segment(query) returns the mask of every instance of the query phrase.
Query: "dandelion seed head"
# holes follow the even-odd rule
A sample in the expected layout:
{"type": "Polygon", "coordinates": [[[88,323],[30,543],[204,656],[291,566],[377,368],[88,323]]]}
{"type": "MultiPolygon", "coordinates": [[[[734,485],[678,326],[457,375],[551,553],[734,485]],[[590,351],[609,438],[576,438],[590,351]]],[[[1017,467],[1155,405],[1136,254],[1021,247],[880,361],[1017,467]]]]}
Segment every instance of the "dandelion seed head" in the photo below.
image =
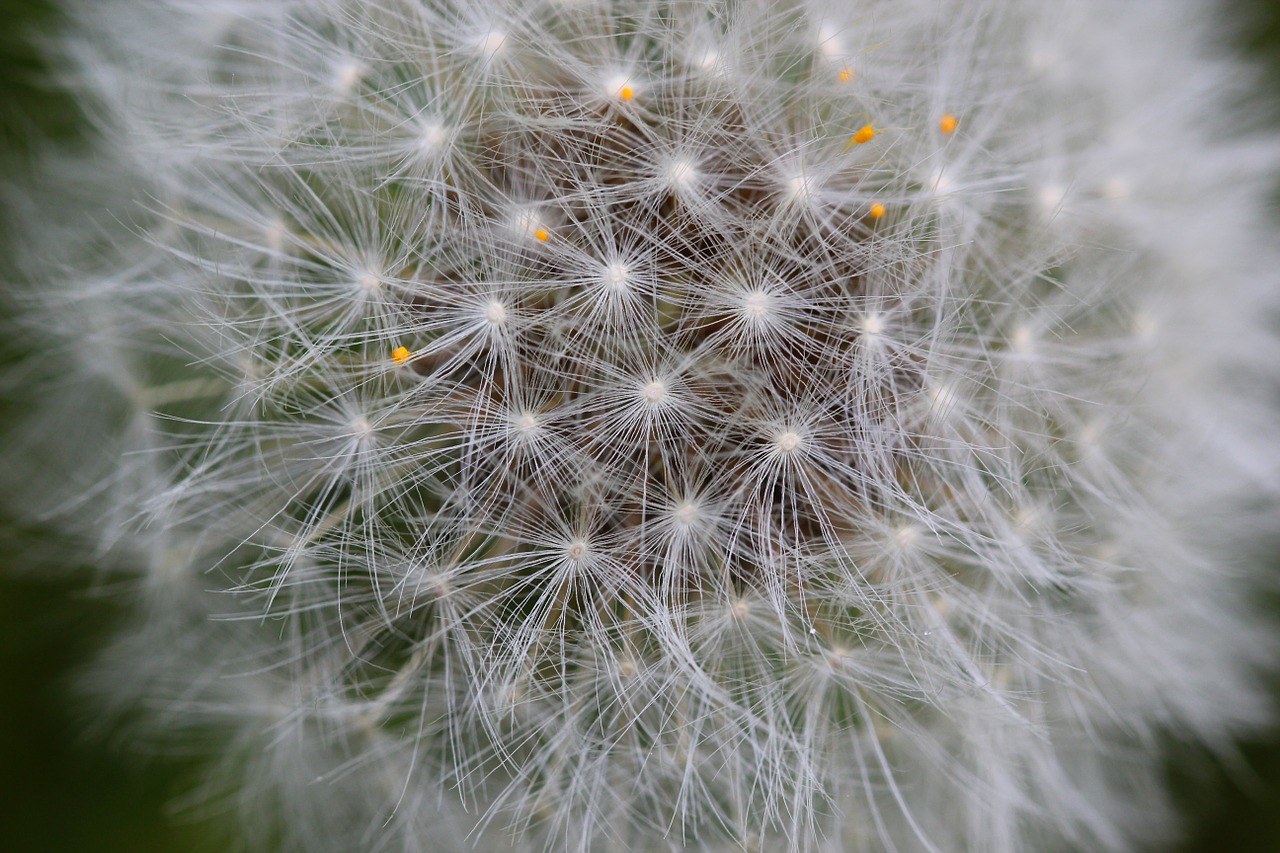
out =
{"type": "Polygon", "coordinates": [[[26,513],[64,524],[145,599],[99,677],[117,707],[155,708],[150,730],[225,732],[230,798],[263,833],[242,846],[307,850],[650,849],[805,851],[1127,849],[1168,825],[1154,744],[1169,734],[1222,746],[1269,718],[1256,676],[1274,662],[1274,635],[1248,608],[1256,593],[1242,550],[1280,473],[1273,386],[1276,255],[1257,219],[1280,139],[1238,138],[1233,68],[1208,57],[1206,14],[1192,1],[961,0],[550,1],[534,4],[329,0],[98,0],[62,3],[70,35],[49,61],[102,131],[85,131],[90,156],[49,151],[29,190],[11,189],[14,277],[30,279],[30,376],[44,377],[0,495],[46,492],[26,513]],[[1169,104],[1197,120],[1170,133],[1169,104]],[[47,472],[19,460],[36,445],[47,472]]]}

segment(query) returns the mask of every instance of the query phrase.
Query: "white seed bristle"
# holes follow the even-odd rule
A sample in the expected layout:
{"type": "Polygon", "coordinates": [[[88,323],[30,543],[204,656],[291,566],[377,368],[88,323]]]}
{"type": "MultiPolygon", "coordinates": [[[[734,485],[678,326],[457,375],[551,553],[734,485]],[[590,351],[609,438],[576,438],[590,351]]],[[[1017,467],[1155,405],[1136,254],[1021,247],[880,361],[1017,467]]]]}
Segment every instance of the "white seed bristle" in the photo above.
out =
{"type": "Polygon", "coordinates": [[[573,561],[581,561],[587,558],[590,552],[588,544],[584,539],[578,539],[569,543],[565,548],[566,556],[573,561]]]}
{"type": "Polygon", "coordinates": [[[784,190],[784,196],[788,202],[796,204],[806,204],[813,198],[813,191],[810,177],[803,175],[798,175],[788,178],[783,182],[784,190]]]}
{"type": "Polygon", "coordinates": [[[365,67],[360,63],[353,60],[348,60],[338,64],[333,73],[332,84],[335,94],[346,95],[354,91],[365,75],[365,67]]]}
{"type": "Polygon", "coordinates": [[[950,197],[955,190],[955,181],[946,170],[940,167],[932,172],[926,180],[926,185],[932,192],[935,198],[942,200],[950,197]]]}
{"type": "Polygon", "coordinates": [[[430,156],[438,153],[445,145],[449,138],[449,132],[443,122],[436,120],[429,120],[422,124],[419,133],[419,150],[425,156],[430,156]]]}
{"type": "Polygon", "coordinates": [[[373,431],[372,425],[368,418],[364,416],[357,416],[351,423],[350,428],[352,436],[358,440],[364,441],[372,435],[373,431]]]}
{"type": "Polygon", "coordinates": [[[533,435],[540,429],[541,423],[537,415],[531,412],[523,412],[514,419],[513,425],[515,430],[524,437],[528,437],[533,435]]]}
{"type": "Polygon", "coordinates": [[[682,526],[687,527],[692,527],[700,520],[701,514],[701,509],[697,503],[687,500],[676,505],[672,513],[673,518],[682,526]]]}
{"type": "Polygon", "coordinates": [[[1126,178],[1122,176],[1118,176],[1110,178],[1103,183],[1101,193],[1103,198],[1110,201],[1122,201],[1127,199],[1131,196],[1133,189],[1131,182],[1126,178]]]}
{"type": "Polygon", "coordinates": [[[686,158],[675,158],[666,163],[663,170],[663,179],[666,186],[675,191],[687,190],[695,184],[699,176],[699,172],[696,162],[686,158]]]}
{"type": "Polygon", "coordinates": [[[601,281],[608,289],[620,291],[628,289],[630,282],[630,271],[626,264],[619,262],[614,262],[606,265],[601,274],[601,281]]]}
{"type": "Polygon", "coordinates": [[[772,294],[762,289],[753,289],[744,293],[742,297],[742,312],[748,320],[758,320],[763,318],[771,312],[774,299],[772,294]]]}
{"type": "Polygon", "coordinates": [[[820,27],[816,36],[816,44],[818,52],[823,56],[829,59],[838,59],[846,56],[846,48],[839,32],[830,26],[825,25],[820,27]]]}
{"type": "Polygon", "coordinates": [[[793,452],[802,445],[803,440],[799,433],[791,430],[787,430],[778,434],[775,441],[776,446],[779,452],[783,454],[788,454],[793,452]]]}
{"type": "Polygon", "coordinates": [[[274,253],[279,253],[284,249],[286,237],[288,232],[286,223],[281,217],[275,216],[269,220],[264,229],[264,241],[267,249],[274,253]]]}
{"type": "Polygon", "coordinates": [[[1023,529],[1031,531],[1035,530],[1041,526],[1045,519],[1045,512],[1042,508],[1036,507],[1018,507],[1013,514],[1013,519],[1016,526],[1023,529]]]}
{"type": "Polygon", "coordinates": [[[1150,341],[1157,335],[1160,325],[1159,320],[1151,313],[1147,311],[1137,311],[1133,317],[1132,322],[1133,335],[1140,341],[1150,341]]]}
{"type": "Polygon", "coordinates": [[[1050,219],[1060,213],[1067,195],[1067,189],[1062,185],[1054,183],[1045,185],[1038,190],[1036,196],[1041,215],[1050,219]]]}
{"type": "Polygon", "coordinates": [[[695,49],[690,52],[692,57],[691,63],[703,71],[720,74],[724,72],[721,52],[712,46],[705,46],[699,49],[695,49]]]}
{"type": "Polygon", "coordinates": [[[641,390],[644,401],[651,405],[656,405],[661,403],[666,400],[668,393],[668,389],[666,383],[659,379],[653,379],[644,385],[641,390]]]}
{"type": "Polygon", "coordinates": [[[625,75],[615,75],[606,79],[603,84],[603,93],[610,99],[621,101],[629,101],[634,99],[639,92],[638,85],[633,79],[625,75]]]}
{"type": "Polygon", "coordinates": [[[937,413],[945,415],[949,413],[956,404],[957,400],[955,389],[949,382],[930,382],[926,384],[925,391],[931,402],[933,410],[937,413]]]}
{"type": "Polygon", "coordinates": [[[504,51],[507,45],[508,35],[500,30],[492,29],[482,34],[475,43],[476,52],[484,59],[492,59],[504,51]]]}
{"type": "Polygon", "coordinates": [[[491,300],[484,305],[483,314],[485,321],[494,326],[502,325],[507,320],[507,309],[505,304],[498,300],[491,300]]]}

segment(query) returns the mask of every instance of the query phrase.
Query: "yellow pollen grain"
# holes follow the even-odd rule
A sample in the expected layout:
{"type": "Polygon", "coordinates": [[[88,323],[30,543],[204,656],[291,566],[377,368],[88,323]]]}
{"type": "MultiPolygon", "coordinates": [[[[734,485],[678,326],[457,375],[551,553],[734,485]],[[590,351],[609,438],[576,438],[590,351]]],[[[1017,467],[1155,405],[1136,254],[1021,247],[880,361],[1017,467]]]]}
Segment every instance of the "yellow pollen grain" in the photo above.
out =
{"type": "Polygon", "coordinates": [[[534,237],[540,241],[545,241],[549,239],[550,234],[545,228],[537,228],[534,232],[534,237]]]}
{"type": "Polygon", "coordinates": [[[618,97],[624,101],[629,101],[633,99],[634,95],[634,90],[632,86],[628,84],[623,84],[618,91],[618,97]]]}
{"type": "Polygon", "coordinates": [[[849,141],[853,144],[862,144],[871,140],[875,134],[874,128],[869,123],[860,128],[851,136],[849,141]]]}
{"type": "Polygon", "coordinates": [[[847,66],[844,66],[839,69],[837,73],[838,79],[842,82],[849,82],[853,80],[855,75],[853,69],[847,66]]]}
{"type": "Polygon", "coordinates": [[[886,207],[883,203],[875,202],[869,206],[868,215],[873,219],[880,219],[886,214],[886,207]]]}
{"type": "Polygon", "coordinates": [[[948,113],[941,116],[939,120],[938,127],[941,132],[945,134],[949,134],[953,133],[958,125],[958,118],[952,114],[948,113]]]}
{"type": "Polygon", "coordinates": [[[391,353],[392,360],[397,364],[401,364],[408,360],[411,354],[410,350],[406,347],[402,345],[395,348],[391,353]]]}

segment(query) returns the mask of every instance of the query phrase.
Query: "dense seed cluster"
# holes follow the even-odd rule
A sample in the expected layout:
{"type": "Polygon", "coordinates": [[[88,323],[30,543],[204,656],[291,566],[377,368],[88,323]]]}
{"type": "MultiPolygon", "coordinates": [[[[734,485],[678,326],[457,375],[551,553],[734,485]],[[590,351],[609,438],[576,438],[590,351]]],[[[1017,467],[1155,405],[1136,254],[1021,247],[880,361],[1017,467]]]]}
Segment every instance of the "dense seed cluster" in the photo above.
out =
{"type": "Polygon", "coordinates": [[[105,229],[117,255],[72,259],[58,319],[90,374],[107,377],[126,411],[122,461],[92,497],[140,511],[107,531],[147,571],[148,619],[103,668],[112,691],[157,702],[165,725],[229,728],[238,797],[298,849],[440,850],[511,842],[522,849],[1025,850],[1064,842],[1117,850],[1160,824],[1157,764],[1139,748],[1163,728],[1213,740],[1264,716],[1248,682],[1269,644],[1241,606],[1243,591],[1188,523],[1208,497],[1241,491],[1230,457],[1275,458],[1223,376],[1241,332],[1255,353],[1275,343],[1250,325],[1264,288],[1240,266],[1258,204],[1242,176],[1273,155],[1223,144],[1204,121],[1173,135],[1148,120],[1179,99],[1216,115],[1211,90],[1170,90],[1171,59],[1196,56],[1196,35],[1148,4],[1056,10],[1051,2],[543,0],[518,4],[423,0],[116,0],[69,4],[84,25],[66,50],[80,85],[93,90],[121,183],[143,200],[105,229]]]}

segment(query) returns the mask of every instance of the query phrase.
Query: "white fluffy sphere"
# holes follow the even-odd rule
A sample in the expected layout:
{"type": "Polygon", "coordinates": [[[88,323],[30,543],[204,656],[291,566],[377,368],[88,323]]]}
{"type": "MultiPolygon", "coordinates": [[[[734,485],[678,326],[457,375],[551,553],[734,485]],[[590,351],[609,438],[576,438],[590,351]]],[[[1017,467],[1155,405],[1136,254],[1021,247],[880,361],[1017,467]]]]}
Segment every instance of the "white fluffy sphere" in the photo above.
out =
{"type": "Polygon", "coordinates": [[[1212,59],[1200,4],[1095,0],[527,0],[70,0],[60,66],[100,126],[92,157],[49,158],[42,195],[94,185],[32,223],[26,267],[39,288],[40,360],[94,403],[78,409],[111,445],[70,493],[42,485],[143,589],[135,627],[102,661],[99,687],[123,706],[144,699],[153,731],[221,731],[231,794],[267,840],[300,850],[926,850],[1128,849],[1165,831],[1158,741],[1167,734],[1219,745],[1268,717],[1255,677],[1275,647],[1252,607],[1247,552],[1279,469],[1273,405],[1275,255],[1263,242],[1261,185],[1278,147],[1238,138],[1227,110],[1234,68],[1212,59]]]}

